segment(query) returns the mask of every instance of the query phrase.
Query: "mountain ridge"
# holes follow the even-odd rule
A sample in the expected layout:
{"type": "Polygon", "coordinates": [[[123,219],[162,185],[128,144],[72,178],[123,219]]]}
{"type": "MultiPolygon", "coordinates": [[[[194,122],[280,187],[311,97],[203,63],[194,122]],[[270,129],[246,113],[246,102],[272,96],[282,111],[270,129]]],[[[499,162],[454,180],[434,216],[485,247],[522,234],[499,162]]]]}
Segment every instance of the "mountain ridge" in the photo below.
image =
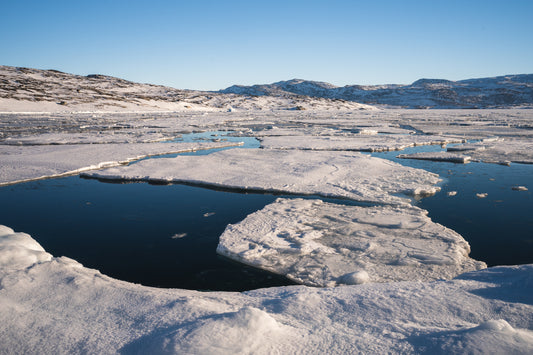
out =
{"type": "Polygon", "coordinates": [[[357,85],[336,86],[330,83],[300,79],[294,79],[267,84],[251,85],[253,86],[234,85],[217,92],[254,96],[286,96],[291,94],[359,102],[359,103],[410,108],[495,108],[518,107],[533,107],[533,74],[513,74],[493,77],[468,79],[456,81],[441,79],[422,78],[415,81],[411,84],[357,85]]]}

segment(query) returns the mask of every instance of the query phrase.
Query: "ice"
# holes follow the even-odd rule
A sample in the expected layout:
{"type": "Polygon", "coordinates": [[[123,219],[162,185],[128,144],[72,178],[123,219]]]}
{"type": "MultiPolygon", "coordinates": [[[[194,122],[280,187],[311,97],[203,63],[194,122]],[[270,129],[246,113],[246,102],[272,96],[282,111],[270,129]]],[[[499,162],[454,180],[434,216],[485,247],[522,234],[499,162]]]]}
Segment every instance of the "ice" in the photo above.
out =
{"type": "Polygon", "coordinates": [[[529,354],[533,353],[533,332],[528,330],[514,329],[509,323],[502,319],[495,319],[486,321],[474,327],[452,331],[438,331],[433,334],[426,334],[421,340],[424,344],[419,347],[420,351],[425,353],[442,354],[457,354],[461,353],[476,354],[501,354],[503,349],[509,349],[503,353],[512,354],[529,354]]]}
{"type": "Polygon", "coordinates": [[[368,282],[423,281],[452,278],[461,273],[486,267],[484,263],[469,258],[470,246],[460,235],[442,225],[432,222],[425,211],[415,207],[359,207],[326,203],[319,200],[291,199],[278,199],[273,203],[248,216],[240,223],[228,226],[220,238],[217,252],[237,261],[283,275],[299,283],[311,286],[331,287],[341,284],[358,284],[368,282]]]}
{"type": "Polygon", "coordinates": [[[170,159],[146,160],[133,165],[107,169],[82,175],[101,179],[170,182],[184,182],[221,188],[323,196],[384,203],[408,203],[408,198],[397,195],[432,195],[441,189],[434,185],[441,180],[437,175],[423,170],[405,167],[393,162],[354,152],[303,151],[295,150],[288,151],[278,150],[243,149],[233,149],[202,156],[180,156],[170,159]]]}
{"type": "Polygon", "coordinates": [[[469,153],[473,159],[489,163],[498,163],[500,164],[510,162],[529,164],[533,164],[533,143],[530,138],[526,139],[508,138],[503,141],[501,140],[494,143],[482,150],[477,150],[469,153]]]}
{"type": "Polygon", "coordinates": [[[418,152],[420,153],[405,154],[401,154],[397,156],[397,158],[406,159],[410,159],[425,160],[447,162],[460,163],[465,164],[470,162],[471,158],[470,156],[460,154],[445,152],[418,152]]]}
{"type": "Polygon", "coordinates": [[[513,185],[512,190],[519,191],[528,191],[528,188],[524,186],[514,186],[513,185]]]}
{"type": "Polygon", "coordinates": [[[196,143],[139,143],[117,144],[82,144],[22,146],[0,145],[0,186],[24,181],[75,174],[84,171],[125,164],[148,156],[217,148],[240,145],[239,143],[223,142],[219,143],[203,142],[196,143]]]}
{"type": "MultiPolygon", "coordinates": [[[[432,353],[531,353],[533,346],[533,265],[497,267],[468,273],[449,281],[372,283],[323,289],[303,286],[280,287],[244,292],[201,292],[185,290],[151,288],[112,279],[65,257],[49,257],[32,264],[25,262],[27,257],[2,247],[0,254],[2,260],[9,258],[21,267],[0,269],[0,351],[8,353],[192,353],[254,353],[261,354],[284,353],[398,353],[409,354],[432,353]]],[[[2,242],[16,243],[18,233],[2,226],[2,242]]],[[[364,278],[364,274],[346,276],[347,280],[364,278]]],[[[21,248],[33,250],[36,245],[24,244],[21,248]]]]}
{"type": "Polygon", "coordinates": [[[365,151],[368,152],[377,152],[403,150],[405,148],[424,145],[442,145],[450,143],[462,143],[465,139],[454,137],[427,136],[415,135],[401,135],[395,134],[383,135],[361,134],[363,133],[349,136],[344,135],[326,136],[309,136],[305,135],[299,136],[279,136],[261,137],[261,147],[268,149],[294,149],[317,150],[365,151]]]}
{"type": "Polygon", "coordinates": [[[33,239],[28,234],[22,233],[16,233],[10,228],[0,225],[0,273],[3,273],[7,271],[20,270],[40,262],[50,261],[52,256],[48,253],[33,239]]]}

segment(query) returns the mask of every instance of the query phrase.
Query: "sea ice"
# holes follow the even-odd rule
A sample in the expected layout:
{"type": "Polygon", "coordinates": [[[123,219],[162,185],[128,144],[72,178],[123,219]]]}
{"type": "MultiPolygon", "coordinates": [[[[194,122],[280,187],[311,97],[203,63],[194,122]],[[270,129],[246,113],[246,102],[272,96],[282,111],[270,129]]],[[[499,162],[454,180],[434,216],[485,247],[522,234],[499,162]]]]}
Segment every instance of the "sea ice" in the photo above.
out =
{"type": "Polygon", "coordinates": [[[441,189],[434,185],[440,181],[438,175],[423,170],[406,167],[396,163],[355,152],[330,152],[318,151],[243,149],[232,149],[213,153],[205,156],[182,156],[166,159],[147,160],[128,166],[112,168],[96,172],[84,173],[83,175],[101,179],[168,182],[183,182],[224,188],[322,196],[383,203],[406,203],[410,200],[398,195],[432,195],[441,189]]]}
{"type": "Polygon", "coordinates": [[[139,143],[117,144],[93,144],[21,146],[0,145],[0,186],[30,180],[74,174],[84,171],[125,164],[148,156],[235,146],[239,145],[239,143],[224,142],[220,143],[202,142],[195,143],[139,143]]]}
{"type": "Polygon", "coordinates": [[[451,143],[460,143],[465,141],[461,138],[437,136],[411,135],[404,135],[392,134],[382,135],[360,134],[356,134],[349,136],[344,135],[342,136],[280,136],[260,137],[261,147],[268,149],[293,149],[316,150],[331,150],[354,151],[377,152],[402,150],[409,147],[425,145],[441,145],[451,143]]]}
{"type": "Polygon", "coordinates": [[[410,159],[425,160],[447,162],[460,163],[465,164],[470,162],[471,158],[472,157],[464,155],[446,152],[418,152],[420,153],[405,154],[401,154],[397,156],[397,158],[406,159],[410,159]]]}
{"type": "Polygon", "coordinates": [[[228,226],[220,238],[217,252],[237,261],[283,275],[299,283],[311,286],[333,286],[341,284],[358,284],[368,282],[384,282],[414,280],[422,281],[452,278],[461,273],[486,267],[485,263],[468,258],[470,250],[468,243],[457,233],[439,224],[432,222],[425,211],[415,207],[400,206],[362,207],[325,203],[320,200],[298,199],[278,199],[273,203],[248,216],[240,223],[228,226]]]}
{"type": "MultiPolygon", "coordinates": [[[[178,353],[255,353],[259,354],[334,353],[364,353],[371,354],[394,353],[410,354],[431,353],[471,353],[528,354],[533,352],[533,265],[496,267],[464,274],[450,281],[373,283],[324,289],[304,286],[278,287],[245,292],[201,292],[188,290],[151,288],[112,279],[65,257],[45,257],[30,264],[26,254],[7,248],[0,248],[0,260],[9,260],[18,267],[0,267],[0,352],[25,354],[44,353],[178,353]]],[[[21,235],[4,226],[1,231],[3,245],[16,244],[21,235]]],[[[26,235],[19,247],[29,252],[34,251],[38,244],[26,235]]]]}

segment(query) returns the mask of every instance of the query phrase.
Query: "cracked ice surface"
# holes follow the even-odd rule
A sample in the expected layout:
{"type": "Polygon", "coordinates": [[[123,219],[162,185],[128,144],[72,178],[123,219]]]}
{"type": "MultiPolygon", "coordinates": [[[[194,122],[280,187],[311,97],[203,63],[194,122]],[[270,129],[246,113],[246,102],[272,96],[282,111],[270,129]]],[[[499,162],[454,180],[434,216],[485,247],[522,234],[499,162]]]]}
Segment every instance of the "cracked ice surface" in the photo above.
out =
{"type": "Polygon", "coordinates": [[[343,198],[361,201],[394,204],[407,203],[409,199],[397,195],[432,195],[441,189],[434,185],[440,181],[438,175],[423,170],[406,167],[396,163],[355,152],[293,151],[286,151],[251,149],[231,149],[210,154],[206,156],[180,156],[169,159],[146,160],[130,166],[112,168],[96,172],[87,173],[83,175],[102,179],[171,182],[183,182],[227,188],[276,192],[343,198]]]}
{"type": "Polygon", "coordinates": [[[356,284],[368,282],[413,281],[425,281],[439,279],[449,279],[467,271],[477,270],[486,267],[485,263],[468,258],[470,250],[468,243],[457,233],[437,223],[432,222],[425,211],[418,208],[405,206],[359,207],[325,203],[320,200],[288,199],[279,199],[263,209],[250,215],[240,223],[228,226],[221,236],[217,252],[237,261],[283,275],[297,282],[312,286],[334,286],[340,284],[356,284]]]}
{"type": "Polygon", "coordinates": [[[9,260],[10,267],[0,267],[0,352],[17,353],[117,353],[212,354],[227,353],[282,354],[321,353],[400,353],[404,354],[467,353],[498,353],[529,354],[533,352],[533,265],[497,267],[464,274],[450,281],[381,283],[321,289],[302,286],[280,287],[244,292],[201,292],[188,290],[151,288],[112,279],[69,258],[49,256],[30,236],[0,226],[0,261],[9,260]],[[33,260],[31,254],[40,255],[33,260]]]}

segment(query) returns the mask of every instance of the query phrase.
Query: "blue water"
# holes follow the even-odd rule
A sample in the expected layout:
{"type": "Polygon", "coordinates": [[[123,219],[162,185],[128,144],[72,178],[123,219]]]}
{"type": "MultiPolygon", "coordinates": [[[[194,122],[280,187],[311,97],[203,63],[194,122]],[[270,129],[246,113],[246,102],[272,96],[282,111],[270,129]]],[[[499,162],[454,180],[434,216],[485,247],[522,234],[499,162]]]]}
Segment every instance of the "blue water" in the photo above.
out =
{"type": "MultiPolygon", "coordinates": [[[[226,290],[239,291],[265,287],[288,285],[293,283],[282,277],[232,262],[215,254],[218,238],[228,224],[237,222],[275,200],[276,196],[268,194],[249,194],[215,190],[184,185],[157,186],[144,183],[111,184],[75,176],[0,187],[0,223],[30,234],[48,251],[56,256],[67,256],[115,278],[155,287],[173,287],[203,290],[226,290]]],[[[441,185],[442,191],[434,196],[414,202],[428,211],[433,220],[457,231],[469,242],[472,248],[471,256],[492,265],[533,263],[533,200],[531,191],[512,191],[511,186],[523,185],[533,190],[533,165],[512,164],[510,167],[483,163],[458,164],[394,158],[399,154],[420,151],[440,151],[441,146],[424,146],[397,152],[373,153],[372,155],[396,161],[404,165],[425,169],[436,173],[445,179],[441,185]],[[488,198],[477,198],[475,193],[488,193],[488,198]],[[447,191],[458,191],[455,197],[447,197],[447,191]]],[[[242,141],[242,138],[223,137],[224,132],[207,132],[183,136],[181,141],[209,140],[215,138],[242,141]]],[[[243,148],[256,148],[260,143],[250,137],[243,148]]],[[[191,155],[208,154],[218,149],[184,154],[191,155]]]]}
{"type": "Polygon", "coordinates": [[[508,166],[494,164],[480,163],[457,164],[453,163],[405,159],[397,159],[396,155],[424,151],[439,151],[443,149],[439,146],[427,146],[407,149],[400,152],[372,153],[373,156],[390,159],[406,166],[421,168],[438,174],[444,181],[440,184],[442,191],[414,203],[420,207],[429,211],[429,216],[435,221],[458,232],[468,241],[471,247],[470,257],[484,261],[490,266],[533,263],[533,165],[523,164],[512,164],[508,166]],[[527,186],[529,191],[513,191],[512,186],[527,186]],[[486,198],[477,198],[476,193],[488,193],[486,198]],[[457,196],[447,196],[448,191],[457,191],[457,196]]]}
{"type": "Polygon", "coordinates": [[[182,185],[156,186],[144,183],[120,184],[110,184],[74,177],[37,181],[0,188],[0,201],[6,201],[0,205],[0,223],[30,234],[49,252],[55,256],[67,256],[115,278],[151,286],[209,290],[231,290],[238,291],[263,287],[287,285],[293,283],[282,277],[234,263],[215,254],[218,237],[229,223],[236,223],[275,200],[273,195],[232,193],[182,185]]]}

